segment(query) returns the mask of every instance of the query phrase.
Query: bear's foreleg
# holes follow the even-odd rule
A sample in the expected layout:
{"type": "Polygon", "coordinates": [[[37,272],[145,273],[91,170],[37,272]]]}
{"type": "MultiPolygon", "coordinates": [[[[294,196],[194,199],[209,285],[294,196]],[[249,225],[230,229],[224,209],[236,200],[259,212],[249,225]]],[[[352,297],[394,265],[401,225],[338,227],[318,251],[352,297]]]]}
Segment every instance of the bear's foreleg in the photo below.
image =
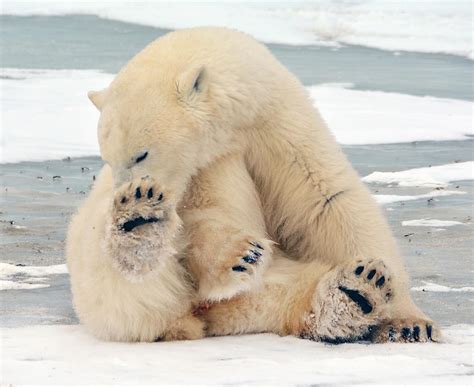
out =
{"type": "Polygon", "coordinates": [[[84,326],[92,333],[101,339],[117,341],[144,341],[190,339],[203,337],[203,324],[201,320],[192,315],[192,301],[195,295],[188,278],[187,274],[177,256],[160,256],[162,239],[152,240],[146,228],[160,223],[152,222],[137,225],[140,216],[145,220],[154,218],[166,219],[166,196],[160,199],[160,194],[155,185],[146,180],[114,191],[110,168],[106,165],[97,180],[89,196],[73,218],[69,227],[66,253],[75,310],[84,326]],[[134,265],[145,255],[147,264],[150,260],[157,263],[146,267],[147,273],[140,271],[140,280],[130,281],[133,270],[123,270],[120,264],[124,260],[134,265]],[[120,238],[132,238],[132,234],[135,242],[134,249],[120,238]],[[116,233],[123,232],[116,240],[111,240],[111,226],[116,233]],[[144,244],[140,243],[141,236],[145,237],[144,244]],[[140,187],[140,195],[136,192],[140,187]],[[119,258],[113,254],[121,254],[119,258]]]}
{"type": "Polygon", "coordinates": [[[272,258],[272,244],[266,233],[261,207],[255,188],[240,156],[229,155],[220,159],[210,167],[202,171],[195,177],[190,189],[183,201],[181,216],[185,225],[186,234],[189,244],[186,253],[187,265],[195,278],[200,299],[204,302],[228,299],[240,293],[256,289],[262,282],[262,275],[272,258]]]}

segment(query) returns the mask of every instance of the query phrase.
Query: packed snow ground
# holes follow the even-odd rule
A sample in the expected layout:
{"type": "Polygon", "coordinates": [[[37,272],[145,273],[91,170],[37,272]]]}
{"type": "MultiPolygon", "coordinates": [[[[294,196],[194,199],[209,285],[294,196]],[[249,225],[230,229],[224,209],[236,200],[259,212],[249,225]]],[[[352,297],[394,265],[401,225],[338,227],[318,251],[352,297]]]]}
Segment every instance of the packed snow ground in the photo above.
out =
{"type": "Polygon", "coordinates": [[[363,384],[370,383],[381,384],[472,385],[472,349],[474,332],[473,328],[465,325],[454,326],[444,330],[445,344],[385,344],[381,345],[347,344],[335,346],[289,337],[283,338],[269,334],[208,338],[198,341],[147,343],[106,343],[98,341],[86,333],[81,326],[65,326],[57,325],[2,329],[2,383],[32,384],[90,384],[226,384],[314,384],[339,383],[363,384]]]}
{"type": "Polygon", "coordinates": [[[412,51],[432,53],[444,53],[473,58],[472,38],[472,8],[470,1],[378,1],[372,0],[350,1],[332,1],[324,0],[309,2],[299,1],[286,3],[278,2],[220,2],[218,6],[214,3],[194,2],[169,2],[143,1],[133,2],[121,0],[115,0],[113,6],[108,2],[42,0],[28,1],[3,0],[1,10],[2,14],[13,15],[46,15],[91,14],[104,18],[170,29],[176,29],[204,25],[225,26],[242,30],[267,43],[279,43],[297,45],[328,45],[351,44],[378,48],[393,51],[412,51]]]}
{"type": "MultiPolygon", "coordinates": [[[[88,90],[99,90],[108,86],[114,76],[91,70],[36,70],[2,69],[0,85],[2,91],[1,122],[2,135],[0,151],[0,163],[30,160],[34,161],[99,154],[96,130],[98,113],[86,96],[88,90]]],[[[472,121],[474,102],[428,97],[418,97],[393,93],[351,90],[344,85],[333,84],[310,87],[309,92],[338,141],[343,144],[367,144],[390,143],[430,140],[462,140],[473,134],[472,121]]]]}

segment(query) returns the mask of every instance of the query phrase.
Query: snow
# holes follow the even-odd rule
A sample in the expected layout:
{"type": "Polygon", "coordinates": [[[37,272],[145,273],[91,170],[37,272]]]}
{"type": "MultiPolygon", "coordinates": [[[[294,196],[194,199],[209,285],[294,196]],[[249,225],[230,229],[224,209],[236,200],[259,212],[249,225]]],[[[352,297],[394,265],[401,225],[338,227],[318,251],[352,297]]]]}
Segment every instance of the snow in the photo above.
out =
{"type": "Polygon", "coordinates": [[[87,98],[87,91],[91,89],[100,89],[108,85],[112,79],[112,75],[103,74],[93,70],[88,71],[62,70],[46,71],[38,70],[2,69],[2,79],[0,79],[0,87],[2,91],[2,106],[0,162],[36,161],[50,159],[58,159],[69,156],[74,157],[98,154],[98,147],[96,133],[97,122],[99,114],[87,98]]]}
{"type": "Polygon", "coordinates": [[[402,226],[425,227],[449,227],[457,225],[463,225],[463,223],[458,221],[451,221],[432,219],[412,219],[414,220],[410,220],[402,221],[402,226]]]}
{"type": "Polygon", "coordinates": [[[463,191],[441,190],[436,190],[425,194],[413,195],[396,195],[378,194],[374,195],[375,200],[382,205],[399,202],[411,201],[423,199],[430,199],[435,197],[448,196],[452,195],[467,194],[463,191]]]}
{"type": "Polygon", "coordinates": [[[404,94],[375,91],[366,91],[352,90],[343,84],[329,84],[309,87],[309,91],[317,106],[339,143],[346,144],[369,144],[398,143],[420,141],[462,140],[467,138],[467,134],[474,134],[472,122],[474,103],[466,101],[429,97],[412,96],[404,94]]]}
{"type": "Polygon", "coordinates": [[[434,292],[474,292],[474,287],[468,287],[454,288],[442,285],[427,281],[421,281],[425,284],[422,286],[416,287],[412,287],[411,290],[413,291],[434,292]]]}
{"type": "MultiPolygon", "coordinates": [[[[96,132],[98,113],[86,96],[88,90],[101,89],[108,86],[114,76],[93,70],[34,70],[2,69],[0,84],[2,92],[0,162],[38,161],[99,154],[96,132]]],[[[464,136],[472,132],[472,102],[426,97],[418,97],[400,94],[351,90],[339,85],[324,85],[309,88],[310,93],[338,141],[344,144],[367,144],[405,142],[428,140],[460,140],[468,137],[464,136]]]]}
{"type": "Polygon", "coordinates": [[[228,1],[219,3],[187,2],[154,2],[150,0],[135,2],[123,0],[115,0],[113,4],[106,2],[76,1],[72,2],[47,0],[23,1],[3,0],[1,10],[2,14],[19,15],[45,15],[92,14],[104,18],[170,29],[207,25],[232,27],[250,33],[258,39],[267,42],[297,45],[328,45],[353,44],[394,51],[397,55],[401,51],[408,51],[444,53],[474,58],[472,46],[472,10],[470,1],[375,1],[371,0],[351,1],[334,1],[324,0],[309,2],[300,1],[288,2],[237,2],[228,1]]]}
{"type": "Polygon", "coordinates": [[[44,276],[67,273],[67,268],[65,264],[46,266],[19,266],[0,262],[0,290],[26,290],[49,287],[50,285],[44,282],[48,280],[44,276]],[[11,281],[14,277],[15,281],[11,281]]]}
{"type": "Polygon", "coordinates": [[[474,328],[463,324],[444,329],[445,344],[384,344],[374,345],[356,344],[330,345],[289,337],[283,337],[267,334],[212,338],[194,341],[147,343],[113,343],[101,342],[86,333],[81,326],[33,326],[17,328],[2,328],[2,384],[25,384],[88,384],[220,384],[319,384],[338,383],[415,384],[438,385],[443,384],[472,385],[471,369],[473,364],[472,351],[474,328]]]}
{"type": "Polygon", "coordinates": [[[403,187],[447,187],[451,181],[474,180],[474,161],[469,161],[443,165],[412,169],[403,171],[393,172],[374,172],[362,179],[365,183],[392,184],[396,184],[403,187]]]}
{"type": "Polygon", "coordinates": [[[3,290],[28,290],[42,288],[49,287],[49,285],[48,284],[26,283],[28,282],[17,282],[6,280],[0,280],[0,291],[3,290]]]}

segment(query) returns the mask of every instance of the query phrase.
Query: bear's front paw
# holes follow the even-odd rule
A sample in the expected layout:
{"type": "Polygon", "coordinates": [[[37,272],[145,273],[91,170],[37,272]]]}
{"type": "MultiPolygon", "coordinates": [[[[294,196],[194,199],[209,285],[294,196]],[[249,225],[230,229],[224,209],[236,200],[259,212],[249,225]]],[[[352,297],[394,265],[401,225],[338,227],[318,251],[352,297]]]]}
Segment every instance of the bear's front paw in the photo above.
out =
{"type": "Polygon", "coordinates": [[[121,186],[115,194],[112,206],[112,214],[106,242],[110,251],[115,267],[129,279],[139,279],[156,268],[160,261],[176,253],[173,247],[173,242],[180,228],[180,222],[175,210],[175,207],[169,198],[169,194],[163,191],[153,178],[145,177],[121,186]]]}
{"type": "Polygon", "coordinates": [[[263,270],[270,258],[271,250],[271,242],[267,240],[257,240],[250,236],[244,236],[238,234],[228,238],[217,255],[214,266],[208,272],[199,282],[199,293],[202,300],[211,301],[217,301],[231,298],[236,295],[249,290],[260,283],[263,270]]]}

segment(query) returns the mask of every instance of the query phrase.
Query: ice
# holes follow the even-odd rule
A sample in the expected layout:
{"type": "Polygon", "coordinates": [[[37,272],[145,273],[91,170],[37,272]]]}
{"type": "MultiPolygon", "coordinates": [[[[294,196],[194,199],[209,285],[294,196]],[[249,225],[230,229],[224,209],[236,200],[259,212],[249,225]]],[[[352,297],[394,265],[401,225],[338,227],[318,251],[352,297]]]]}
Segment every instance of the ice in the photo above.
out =
{"type": "Polygon", "coordinates": [[[441,190],[436,190],[425,194],[413,195],[403,195],[375,194],[374,197],[379,204],[383,205],[393,203],[401,202],[418,200],[423,199],[430,199],[435,197],[448,196],[452,195],[467,194],[463,191],[441,190]]]}
{"type": "Polygon", "coordinates": [[[19,266],[0,262],[0,290],[26,290],[49,287],[50,285],[44,282],[48,280],[44,276],[56,274],[63,274],[67,273],[67,268],[65,264],[45,266],[19,266]],[[11,280],[15,278],[15,282],[11,280]]]}
{"type": "Polygon", "coordinates": [[[394,93],[352,90],[347,88],[348,85],[334,84],[309,87],[310,94],[338,141],[343,144],[374,144],[422,141],[462,140],[467,138],[466,135],[473,135],[472,116],[474,106],[473,102],[431,97],[423,97],[394,93]]]}
{"type": "Polygon", "coordinates": [[[212,338],[195,341],[147,343],[113,343],[101,342],[88,335],[81,326],[32,326],[20,328],[2,328],[2,384],[68,384],[72,381],[76,384],[182,384],[186,385],[207,384],[219,385],[248,384],[365,384],[444,384],[471,385],[473,327],[465,325],[452,326],[444,330],[445,344],[388,344],[374,345],[356,344],[330,345],[289,337],[283,337],[267,334],[212,338]]]}
{"type": "Polygon", "coordinates": [[[452,221],[433,219],[412,219],[414,220],[410,220],[402,221],[402,226],[425,227],[449,227],[459,225],[463,225],[463,223],[458,221],[452,221]]]}
{"type": "Polygon", "coordinates": [[[427,281],[421,281],[425,284],[422,286],[416,287],[412,287],[411,290],[413,291],[434,292],[474,292],[474,287],[468,287],[454,288],[434,283],[427,281]]]}
{"type": "Polygon", "coordinates": [[[24,282],[20,282],[5,280],[0,280],[0,291],[3,290],[26,290],[42,288],[49,287],[49,285],[47,284],[32,283],[24,282]]]}
{"type": "Polygon", "coordinates": [[[369,175],[364,177],[363,181],[367,183],[390,184],[397,184],[402,187],[447,187],[449,183],[455,181],[470,180],[474,180],[474,161],[469,161],[443,165],[413,169],[396,172],[374,172],[369,175]]]}
{"type": "MultiPolygon", "coordinates": [[[[88,90],[105,88],[112,81],[113,75],[91,70],[33,70],[3,69],[0,84],[2,92],[1,113],[2,111],[0,162],[36,161],[99,154],[96,132],[98,113],[86,96],[88,90]]],[[[345,144],[369,144],[406,142],[426,140],[458,140],[467,138],[466,134],[472,133],[472,102],[428,97],[420,97],[391,93],[349,90],[345,85],[325,85],[309,88],[310,95],[314,98],[330,128],[339,142],[345,144]]]]}
{"type": "Polygon", "coordinates": [[[251,34],[261,41],[297,45],[306,45],[315,44],[324,45],[353,44],[394,51],[397,55],[401,51],[409,51],[445,53],[473,58],[472,39],[472,10],[470,1],[442,1],[430,2],[428,7],[424,1],[375,1],[367,0],[355,1],[277,2],[223,2],[219,3],[165,2],[142,1],[136,2],[117,0],[112,4],[105,2],[74,2],[43,0],[28,1],[3,0],[1,10],[2,14],[19,15],[43,15],[92,14],[104,18],[170,29],[176,29],[197,26],[225,26],[238,29],[251,34]]]}

